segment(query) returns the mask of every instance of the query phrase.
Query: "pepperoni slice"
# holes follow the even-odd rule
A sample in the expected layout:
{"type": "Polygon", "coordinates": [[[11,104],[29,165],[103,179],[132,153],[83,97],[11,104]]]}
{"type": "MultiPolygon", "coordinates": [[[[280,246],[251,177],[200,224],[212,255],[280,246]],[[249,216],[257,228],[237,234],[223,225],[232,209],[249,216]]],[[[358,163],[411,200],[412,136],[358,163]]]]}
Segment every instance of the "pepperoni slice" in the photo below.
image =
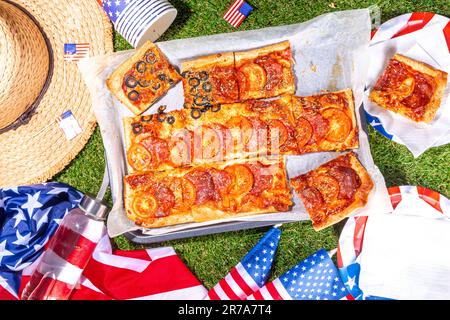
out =
{"type": "Polygon", "coordinates": [[[312,183],[314,187],[318,189],[322,196],[325,202],[329,203],[333,201],[338,197],[340,188],[339,187],[339,183],[336,179],[331,176],[325,174],[321,174],[312,178],[312,183]]]}
{"type": "Polygon", "coordinates": [[[321,114],[318,113],[308,117],[307,119],[313,129],[313,133],[311,138],[308,142],[308,144],[313,144],[318,142],[324,139],[324,138],[328,132],[329,124],[328,120],[324,118],[321,114]]]}
{"type": "Polygon", "coordinates": [[[142,140],[140,143],[142,145],[148,150],[149,150],[152,156],[153,160],[153,165],[156,166],[161,163],[163,163],[169,159],[170,154],[169,147],[167,141],[164,140],[159,138],[149,136],[142,140]]]}
{"type": "Polygon", "coordinates": [[[238,69],[237,78],[238,76],[239,86],[241,92],[258,91],[264,88],[267,79],[266,72],[263,67],[255,63],[250,62],[245,64],[238,69]]]}
{"type": "Polygon", "coordinates": [[[223,97],[228,100],[238,100],[238,81],[234,70],[234,66],[229,67],[221,66],[215,66],[210,74],[212,83],[215,91],[215,94],[223,97]]]}
{"type": "Polygon", "coordinates": [[[340,198],[348,199],[352,199],[356,191],[360,187],[361,183],[360,178],[356,172],[356,171],[349,167],[345,166],[338,166],[331,168],[330,173],[339,183],[340,188],[339,193],[340,198]]]}
{"type": "Polygon", "coordinates": [[[272,90],[281,84],[283,80],[283,66],[276,60],[269,56],[262,56],[255,59],[255,63],[263,67],[266,73],[267,77],[265,88],[267,90],[272,90]]]}
{"type": "Polygon", "coordinates": [[[233,176],[228,172],[224,170],[219,170],[214,168],[209,170],[210,175],[212,176],[215,188],[221,195],[223,195],[229,192],[233,180],[233,176]]]}
{"type": "MultiPolygon", "coordinates": [[[[321,194],[319,190],[313,187],[307,187],[303,189],[302,189],[299,195],[302,199],[305,206],[309,213],[313,212],[320,212],[324,205],[324,201],[321,194]]],[[[319,218],[321,218],[320,215],[319,218]]]]}
{"type": "Polygon", "coordinates": [[[249,143],[244,146],[246,151],[256,151],[261,149],[261,147],[266,147],[267,139],[267,126],[265,122],[259,118],[257,117],[248,117],[253,129],[253,133],[249,143]]]}
{"type": "Polygon", "coordinates": [[[230,194],[236,196],[245,195],[251,191],[254,183],[254,177],[252,172],[247,166],[239,164],[234,164],[236,165],[227,166],[224,171],[228,172],[232,177],[232,183],[230,189],[230,194]]]}
{"type": "Polygon", "coordinates": [[[211,200],[217,200],[217,194],[215,190],[214,182],[212,176],[206,171],[201,169],[197,169],[192,171],[185,175],[185,179],[192,183],[196,191],[196,197],[195,204],[199,205],[211,200]]]}
{"type": "Polygon", "coordinates": [[[270,189],[272,186],[273,180],[273,176],[272,167],[269,165],[264,165],[259,162],[252,164],[248,165],[252,172],[254,177],[254,182],[253,187],[250,193],[254,195],[259,195],[264,191],[270,189]]]}
{"type": "Polygon", "coordinates": [[[282,121],[275,119],[271,119],[268,124],[270,141],[273,142],[277,139],[278,139],[278,143],[277,141],[279,147],[283,146],[287,141],[289,137],[289,133],[288,130],[282,121]]]}
{"type": "Polygon", "coordinates": [[[164,217],[169,215],[170,213],[170,209],[174,207],[175,203],[175,197],[172,191],[166,185],[159,183],[154,187],[153,194],[158,202],[158,207],[155,216],[159,218],[160,217],[164,217]]]}
{"type": "Polygon", "coordinates": [[[134,170],[139,171],[144,171],[149,168],[153,166],[154,160],[151,154],[143,145],[139,144],[132,144],[130,148],[127,153],[127,159],[129,164],[134,170]]]}
{"type": "Polygon", "coordinates": [[[330,141],[338,142],[343,141],[347,138],[351,131],[352,127],[352,123],[349,117],[342,111],[335,108],[328,108],[323,111],[322,114],[323,117],[328,120],[329,126],[328,132],[326,135],[326,139],[330,141]]]}
{"type": "Polygon", "coordinates": [[[301,148],[305,146],[309,141],[311,138],[313,133],[313,129],[309,121],[302,117],[301,117],[296,120],[296,138],[298,147],[301,148]]]}
{"type": "Polygon", "coordinates": [[[154,217],[158,207],[158,201],[153,195],[146,192],[140,192],[135,194],[135,199],[133,202],[133,210],[137,217],[142,219],[146,219],[154,217]]]}
{"type": "Polygon", "coordinates": [[[215,130],[209,126],[199,126],[194,131],[194,142],[195,148],[194,152],[196,158],[203,159],[211,159],[217,156],[221,149],[221,138],[219,133],[215,130]]]}

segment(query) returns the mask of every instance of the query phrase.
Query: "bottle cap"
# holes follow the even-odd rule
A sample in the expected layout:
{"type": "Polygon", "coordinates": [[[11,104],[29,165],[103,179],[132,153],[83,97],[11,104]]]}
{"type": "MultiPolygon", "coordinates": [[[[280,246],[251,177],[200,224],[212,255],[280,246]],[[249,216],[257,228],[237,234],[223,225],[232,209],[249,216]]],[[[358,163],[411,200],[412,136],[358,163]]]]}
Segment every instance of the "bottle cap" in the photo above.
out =
{"type": "Polygon", "coordinates": [[[79,205],[80,209],[82,209],[86,214],[96,220],[106,220],[106,217],[109,211],[109,208],[101,202],[101,200],[95,198],[89,195],[84,195],[79,205]]]}

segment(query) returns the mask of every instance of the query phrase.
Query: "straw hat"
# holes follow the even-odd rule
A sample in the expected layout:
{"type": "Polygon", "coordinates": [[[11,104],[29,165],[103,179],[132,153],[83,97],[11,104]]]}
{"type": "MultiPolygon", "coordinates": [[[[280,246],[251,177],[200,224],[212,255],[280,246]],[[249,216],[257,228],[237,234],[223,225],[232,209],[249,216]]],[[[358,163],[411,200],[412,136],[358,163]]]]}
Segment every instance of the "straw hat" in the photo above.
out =
{"type": "Polygon", "coordinates": [[[64,61],[64,43],[90,43],[90,56],[104,54],[113,51],[111,25],[106,15],[95,0],[0,0],[0,187],[22,185],[42,182],[48,180],[67,165],[83,147],[92,133],[95,126],[95,120],[91,107],[90,95],[74,62],[64,61]],[[83,130],[81,134],[69,141],[55,119],[67,110],[71,110],[83,130]]]}

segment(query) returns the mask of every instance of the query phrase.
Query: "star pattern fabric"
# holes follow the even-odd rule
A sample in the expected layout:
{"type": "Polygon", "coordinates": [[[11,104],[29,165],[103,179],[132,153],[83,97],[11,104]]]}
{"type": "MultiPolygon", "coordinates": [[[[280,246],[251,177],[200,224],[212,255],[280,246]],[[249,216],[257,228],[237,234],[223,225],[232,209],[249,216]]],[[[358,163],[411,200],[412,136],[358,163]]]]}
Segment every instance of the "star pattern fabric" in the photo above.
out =
{"type": "Polygon", "coordinates": [[[77,206],[83,195],[73,188],[65,184],[52,182],[46,184],[0,189],[0,275],[3,279],[8,278],[4,273],[5,272],[22,270],[40,255],[40,251],[45,245],[50,237],[58,227],[59,223],[66,213],[76,206],[77,206]]]}
{"type": "Polygon", "coordinates": [[[124,11],[131,2],[131,0],[102,0],[102,5],[104,9],[112,21],[115,23],[120,14],[124,11]]]}

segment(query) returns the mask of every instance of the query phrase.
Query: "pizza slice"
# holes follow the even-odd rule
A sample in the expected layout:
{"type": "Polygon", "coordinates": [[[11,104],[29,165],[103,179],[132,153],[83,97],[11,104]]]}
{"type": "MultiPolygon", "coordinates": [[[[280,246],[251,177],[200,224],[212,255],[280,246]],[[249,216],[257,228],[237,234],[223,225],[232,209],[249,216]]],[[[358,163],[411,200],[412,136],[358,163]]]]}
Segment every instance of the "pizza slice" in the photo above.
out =
{"type": "Polygon", "coordinates": [[[288,211],[292,205],[291,194],[288,187],[284,161],[261,159],[250,160],[238,160],[199,166],[180,168],[164,172],[142,173],[130,175],[124,178],[124,192],[125,208],[128,218],[140,226],[148,228],[153,228],[192,222],[198,222],[245,216],[264,213],[288,211]]]}
{"type": "Polygon", "coordinates": [[[235,64],[239,86],[239,100],[245,100],[275,97],[284,94],[294,94],[295,90],[295,80],[293,70],[293,60],[291,48],[289,40],[279,43],[247,51],[235,52],[235,64]]]}
{"type": "Polygon", "coordinates": [[[447,73],[432,67],[424,63],[399,54],[395,54],[378,80],[370,94],[369,98],[381,107],[399,114],[413,121],[429,123],[433,120],[440,105],[447,82],[447,73]]]}
{"type": "Polygon", "coordinates": [[[145,111],[161,97],[165,95],[169,90],[173,86],[181,80],[181,77],[159,49],[156,45],[148,41],[127,60],[114,71],[107,80],[107,86],[116,97],[135,114],[139,115],[145,111]]]}
{"type": "Polygon", "coordinates": [[[354,153],[350,152],[326,163],[307,173],[291,179],[290,183],[302,201],[312,221],[313,226],[316,231],[323,229],[340,221],[350,215],[353,211],[366,205],[370,192],[373,188],[373,183],[367,171],[361,164],[354,153]]]}
{"type": "Polygon", "coordinates": [[[297,134],[297,142],[300,154],[312,152],[327,151],[340,151],[357,148],[358,146],[358,128],[355,113],[355,109],[353,95],[351,89],[348,89],[335,92],[331,92],[313,96],[302,97],[292,96],[292,108],[297,134]]]}
{"type": "Polygon", "coordinates": [[[194,108],[200,110],[205,110],[210,107],[215,105],[219,105],[223,103],[231,103],[239,101],[239,97],[238,84],[236,74],[234,67],[234,55],[231,51],[198,58],[182,62],[182,69],[183,83],[185,102],[185,107],[190,108],[194,108]]]}

